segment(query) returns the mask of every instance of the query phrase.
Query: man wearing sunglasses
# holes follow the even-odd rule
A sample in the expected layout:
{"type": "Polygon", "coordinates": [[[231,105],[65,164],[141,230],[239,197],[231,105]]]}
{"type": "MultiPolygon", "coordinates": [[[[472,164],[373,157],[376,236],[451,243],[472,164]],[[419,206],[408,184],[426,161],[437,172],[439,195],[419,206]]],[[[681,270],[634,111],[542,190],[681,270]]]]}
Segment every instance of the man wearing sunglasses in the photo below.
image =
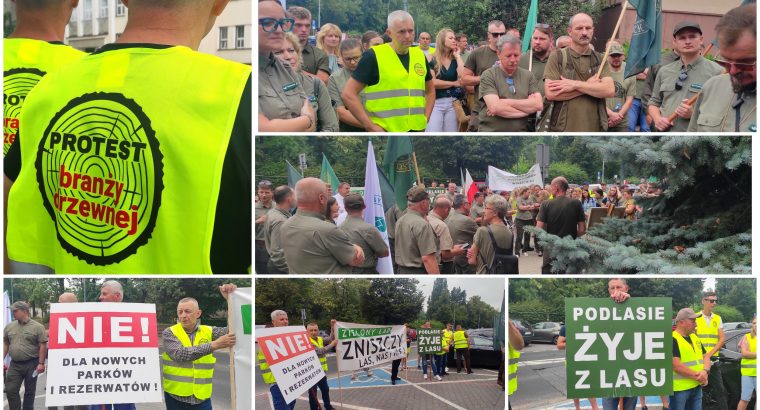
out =
{"type": "Polygon", "coordinates": [[[706,59],[701,55],[703,40],[701,28],[697,22],[683,21],[676,25],[673,32],[674,46],[680,56],[679,60],[661,67],[657,73],[651,97],[648,103],[648,111],[657,130],[662,132],[667,131],[683,132],[687,131],[693,111],[693,107],[687,104],[688,99],[700,92],[705,82],[709,79],[721,73],[722,69],[719,65],[706,59]],[[677,114],[675,119],[672,123],[667,119],[673,113],[677,114]]]}
{"type": "Polygon", "coordinates": [[[712,78],[705,83],[699,98],[694,107],[694,113],[689,124],[688,132],[757,132],[756,113],[756,7],[754,3],[732,9],[723,16],[716,27],[719,54],[714,61],[724,68],[725,73],[712,78]]]}
{"type": "Polygon", "coordinates": [[[708,372],[708,385],[703,388],[705,394],[702,398],[711,397],[718,405],[718,409],[723,410],[727,410],[727,396],[723,382],[722,375],[719,367],[718,352],[725,342],[725,336],[722,319],[714,310],[718,301],[717,295],[715,291],[708,291],[703,293],[703,308],[699,316],[696,320],[696,334],[707,353],[704,358],[712,358],[712,360],[705,360],[705,368],[708,372]]]}
{"type": "Polygon", "coordinates": [[[528,131],[528,120],[530,116],[541,109],[543,105],[538,82],[531,72],[526,69],[518,67],[521,51],[521,43],[519,39],[509,34],[500,37],[497,43],[497,53],[500,65],[484,71],[481,75],[479,99],[485,103],[479,114],[480,118],[478,132],[519,132],[528,131]]]}
{"type": "Polygon", "coordinates": [[[465,62],[465,67],[464,74],[461,79],[462,86],[474,86],[475,101],[472,110],[471,120],[469,126],[469,131],[478,131],[479,113],[483,104],[479,97],[479,93],[480,77],[483,72],[490,68],[495,66],[498,60],[497,51],[497,42],[500,37],[506,34],[506,28],[504,22],[497,20],[493,20],[487,25],[488,42],[487,46],[477,48],[470,54],[465,62]]]}

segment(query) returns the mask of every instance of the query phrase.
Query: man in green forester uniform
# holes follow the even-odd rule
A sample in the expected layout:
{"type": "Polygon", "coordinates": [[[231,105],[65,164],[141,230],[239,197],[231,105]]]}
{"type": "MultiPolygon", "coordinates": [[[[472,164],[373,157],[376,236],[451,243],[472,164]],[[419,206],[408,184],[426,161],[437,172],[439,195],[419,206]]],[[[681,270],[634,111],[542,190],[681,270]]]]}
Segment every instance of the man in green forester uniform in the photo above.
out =
{"type": "Polygon", "coordinates": [[[423,186],[416,186],[409,189],[407,193],[408,206],[405,214],[396,222],[395,233],[396,238],[395,242],[396,246],[395,258],[398,266],[398,274],[440,274],[437,258],[438,248],[436,242],[436,235],[427,220],[427,216],[430,205],[429,195],[423,186]]]}

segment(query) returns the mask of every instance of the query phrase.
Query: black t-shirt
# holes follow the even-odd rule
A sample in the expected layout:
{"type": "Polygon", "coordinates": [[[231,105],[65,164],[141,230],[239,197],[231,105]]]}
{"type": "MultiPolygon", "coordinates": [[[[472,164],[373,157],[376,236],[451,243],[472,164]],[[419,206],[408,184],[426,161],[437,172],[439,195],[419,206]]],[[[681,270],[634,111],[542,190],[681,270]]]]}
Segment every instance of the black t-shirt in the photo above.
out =
{"type": "MultiPolygon", "coordinates": [[[[379,81],[379,71],[376,54],[372,48],[363,53],[362,57],[356,69],[352,74],[352,78],[368,86],[376,85],[379,81]]],[[[396,54],[404,67],[408,73],[410,57],[408,52],[407,54],[396,54]]],[[[425,82],[432,80],[431,68],[429,63],[426,58],[426,71],[425,82]]]]}
{"type": "MultiPolygon", "coordinates": [[[[673,357],[678,357],[679,359],[681,358],[681,354],[677,339],[673,336],[673,346],[672,350],[673,354],[673,357]]],[[[703,356],[707,353],[703,345],[699,345],[702,347],[702,352],[701,356],[703,356]]],[[[691,342],[689,337],[684,337],[684,338],[691,348],[691,342]]]]}
{"type": "Polygon", "coordinates": [[[585,216],[582,205],[579,200],[569,198],[565,196],[558,196],[551,200],[545,201],[541,206],[537,218],[538,221],[544,222],[546,232],[562,237],[570,235],[574,240],[577,236],[577,224],[580,222],[585,222],[585,216]]]}
{"type": "MultiPolygon", "coordinates": [[[[457,69],[459,65],[455,59],[450,61],[449,67],[441,67],[440,73],[436,77],[437,79],[447,81],[457,81],[458,77],[457,69]]],[[[450,91],[458,87],[449,87],[444,89],[436,89],[436,98],[441,98],[452,97],[450,91]]],[[[434,59],[430,62],[430,66],[433,71],[437,69],[438,62],[434,59]]]]}
{"type": "MultiPolygon", "coordinates": [[[[239,104],[224,161],[211,247],[210,263],[213,272],[221,274],[246,274],[252,263],[251,251],[252,239],[252,223],[250,206],[253,202],[252,197],[252,74],[246,82],[239,104]]],[[[21,158],[19,145],[20,135],[17,135],[5,158],[4,167],[5,176],[14,182],[18,177],[21,167],[21,158]]],[[[93,54],[124,48],[155,48],[160,49],[172,47],[171,45],[149,44],[106,44],[93,54]]]]}

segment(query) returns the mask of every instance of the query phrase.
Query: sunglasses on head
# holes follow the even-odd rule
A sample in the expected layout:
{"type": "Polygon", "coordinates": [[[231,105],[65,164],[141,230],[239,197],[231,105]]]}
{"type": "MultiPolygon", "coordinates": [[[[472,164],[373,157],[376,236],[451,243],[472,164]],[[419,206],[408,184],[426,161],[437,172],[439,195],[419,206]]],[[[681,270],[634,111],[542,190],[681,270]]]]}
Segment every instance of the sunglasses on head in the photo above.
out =
{"type": "Polygon", "coordinates": [[[295,20],[290,18],[279,19],[271,18],[259,18],[259,24],[264,32],[269,33],[275,32],[279,26],[283,32],[288,32],[292,31],[295,20]]]}
{"type": "Polygon", "coordinates": [[[512,77],[508,77],[506,80],[506,82],[509,86],[509,90],[513,95],[516,94],[516,89],[514,85],[514,81],[512,77]]]}

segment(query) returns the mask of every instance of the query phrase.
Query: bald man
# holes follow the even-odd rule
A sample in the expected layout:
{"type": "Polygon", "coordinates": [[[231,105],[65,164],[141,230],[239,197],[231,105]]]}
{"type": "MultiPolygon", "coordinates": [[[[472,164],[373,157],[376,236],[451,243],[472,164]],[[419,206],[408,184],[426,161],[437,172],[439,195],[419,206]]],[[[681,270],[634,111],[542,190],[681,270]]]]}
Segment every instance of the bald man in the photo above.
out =
{"type": "Polygon", "coordinates": [[[47,74],[27,97],[20,119],[21,166],[8,196],[7,241],[9,259],[21,262],[46,265],[56,273],[95,274],[248,273],[252,261],[251,176],[251,66],[196,51],[229,1],[222,0],[123,0],[129,10],[126,27],[114,44],[107,44],[63,69],[47,74]],[[86,183],[100,178],[108,189],[98,189],[98,182],[86,183]],[[42,181],[37,175],[59,175],[42,181]]]}
{"type": "Polygon", "coordinates": [[[538,129],[542,131],[577,132],[606,131],[608,124],[605,99],[613,97],[615,93],[615,87],[609,72],[609,67],[605,65],[599,78],[597,75],[603,56],[592,49],[591,44],[594,32],[594,26],[592,18],[588,14],[580,13],[573,16],[570,20],[568,31],[571,42],[569,47],[555,51],[549,57],[544,73],[544,88],[546,100],[552,102],[551,108],[543,113],[538,129]],[[573,68],[569,73],[568,66],[573,68]]]}
{"type": "Polygon", "coordinates": [[[64,294],[59,295],[58,302],[61,303],[77,303],[78,301],[77,297],[74,293],[68,292],[62,293],[64,294]]]}
{"type": "Polygon", "coordinates": [[[283,223],[280,232],[282,240],[281,244],[290,274],[348,274],[352,271],[351,267],[361,265],[364,260],[364,254],[361,247],[351,243],[347,234],[335,225],[325,221],[325,215],[329,196],[324,182],[316,178],[304,178],[296,184],[295,192],[298,209],[295,215],[283,223]]]}

